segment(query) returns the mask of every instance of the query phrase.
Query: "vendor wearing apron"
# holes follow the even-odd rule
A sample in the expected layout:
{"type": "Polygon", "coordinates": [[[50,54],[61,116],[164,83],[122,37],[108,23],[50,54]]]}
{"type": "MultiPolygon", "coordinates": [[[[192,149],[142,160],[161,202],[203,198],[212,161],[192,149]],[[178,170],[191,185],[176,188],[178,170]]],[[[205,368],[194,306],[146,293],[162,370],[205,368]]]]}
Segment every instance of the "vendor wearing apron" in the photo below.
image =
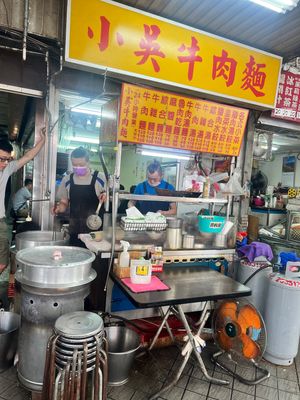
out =
{"type": "MultiPolygon", "coordinates": [[[[157,195],[155,188],[171,190],[175,190],[175,188],[170,184],[162,179],[162,169],[160,164],[156,160],[147,167],[147,180],[143,182],[138,184],[135,189],[134,194],[141,195],[157,195]]],[[[128,205],[130,207],[135,205],[144,216],[148,212],[159,212],[163,215],[168,216],[176,214],[177,209],[175,203],[157,201],[130,201],[128,205]]]]}
{"type": "MultiPolygon", "coordinates": [[[[82,241],[78,238],[78,234],[91,232],[87,226],[86,221],[88,216],[94,214],[100,200],[105,201],[105,179],[96,171],[92,172],[89,166],[89,155],[86,149],[80,147],[71,152],[71,160],[73,169],[73,173],[64,177],[58,190],[57,196],[59,202],[52,210],[54,214],[62,213],[66,211],[69,206],[70,210],[70,219],[69,223],[70,245],[82,247],[85,247],[82,241]]],[[[103,207],[100,211],[103,215],[103,207]]]]}

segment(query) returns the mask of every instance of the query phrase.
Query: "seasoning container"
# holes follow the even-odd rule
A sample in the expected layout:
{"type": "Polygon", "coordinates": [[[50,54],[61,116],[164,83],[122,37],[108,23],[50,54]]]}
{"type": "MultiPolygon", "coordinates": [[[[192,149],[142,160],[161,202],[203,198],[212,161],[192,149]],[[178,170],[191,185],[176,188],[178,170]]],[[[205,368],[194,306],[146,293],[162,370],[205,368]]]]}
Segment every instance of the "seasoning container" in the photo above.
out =
{"type": "Polygon", "coordinates": [[[206,181],[204,182],[203,191],[203,198],[209,198],[210,196],[210,186],[211,188],[210,178],[208,177],[206,177],[206,181]]]}
{"type": "Polygon", "coordinates": [[[167,230],[166,234],[167,240],[166,247],[170,249],[178,249],[182,247],[182,223],[183,223],[182,219],[178,218],[167,218],[168,227],[167,230]]]}
{"type": "Polygon", "coordinates": [[[195,239],[194,235],[185,234],[183,237],[183,243],[182,247],[185,249],[190,249],[194,248],[194,245],[195,239]]]}

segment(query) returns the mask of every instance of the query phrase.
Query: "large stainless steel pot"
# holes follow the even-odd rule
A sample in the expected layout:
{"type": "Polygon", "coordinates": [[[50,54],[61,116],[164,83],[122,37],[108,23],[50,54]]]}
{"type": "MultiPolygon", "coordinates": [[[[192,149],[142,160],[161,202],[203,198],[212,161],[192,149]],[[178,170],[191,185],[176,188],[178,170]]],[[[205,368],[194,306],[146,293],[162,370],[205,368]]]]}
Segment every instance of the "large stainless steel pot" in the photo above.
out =
{"type": "Polygon", "coordinates": [[[84,307],[84,298],[89,294],[91,281],[96,277],[96,272],[90,267],[96,256],[88,250],[76,247],[60,246],[42,246],[34,248],[29,248],[18,251],[16,258],[18,266],[15,279],[21,284],[21,326],[19,334],[18,351],[19,355],[18,374],[19,379],[26,388],[33,391],[41,391],[42,387],[47,343],[52,333],[56,319],[64,314],[75,311],[82,311],[84,307]]]}
{"type": "Polygon", "coordinates": [[[16,235],[15,240],[16,250],[18,251],[26,248],[30,248],[40,246],[67,246],[69,242],[69,235],[64,232],[56,231],[58,232],[48,231],[26,231],[16,235]]]}

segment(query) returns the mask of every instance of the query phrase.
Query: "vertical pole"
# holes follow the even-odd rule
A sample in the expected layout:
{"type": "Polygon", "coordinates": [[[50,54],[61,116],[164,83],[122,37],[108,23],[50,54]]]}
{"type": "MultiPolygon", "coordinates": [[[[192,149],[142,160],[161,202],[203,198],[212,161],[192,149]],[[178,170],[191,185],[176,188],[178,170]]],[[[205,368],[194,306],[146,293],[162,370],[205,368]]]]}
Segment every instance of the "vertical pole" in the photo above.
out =
{"type": "Polygon", "coordinates": [[[47,172],[46,176],[47,182],[47,186],[45,195],[50,198],[50,202],[46,202],[46,207],[43,207],[44,211],[42,218],[42,229],[49,230],[53,230],[54,217],[51,215],[50,210],[53,205],[55,201],[55,194],[56,172],[57,155],[58,141],[58,133],[59,105],[59,91],[51,81],[49,87],[47,111],[48,111],[48,142],[49,146],[48,148],[46,166],[47,164],[47,172]]]}
{"type": "MultiPolygon", "coordinates": [[[[253,160],[253,149],[254,143],[255,121],[255,116],[253,111],[250,111],[249,116],[247,127],[247,131],[245,139],[244,152],[244,158],[242,168],[242,186],[248,179],[250,182],[253,160]]],[[[241,224],[243,225],[243,222],[246,218],[248,214],[249,198],[243,198],[240,202],[239,219],[241,224]]]]}
{"type": "MultiPolygon", "coordinates": [[[[32,193],[33,199],[40,199],[44,198],[45,194],[46,186],[46,168],[45,168],[47,157],[49,144],[46,142],[43,149],[36,156],[33,161],[33,186],[32,193]]],[[[36,102],[35,125],[35,142],[39,136],[39,132],[46,124],[46,120],[45,101],[37,98],[36,102]]],[[[32,218],[35,223],[41,225],[43,208],[47,206],[46,204],[42,204],[42,202],[32,202],[32,218]]]]}

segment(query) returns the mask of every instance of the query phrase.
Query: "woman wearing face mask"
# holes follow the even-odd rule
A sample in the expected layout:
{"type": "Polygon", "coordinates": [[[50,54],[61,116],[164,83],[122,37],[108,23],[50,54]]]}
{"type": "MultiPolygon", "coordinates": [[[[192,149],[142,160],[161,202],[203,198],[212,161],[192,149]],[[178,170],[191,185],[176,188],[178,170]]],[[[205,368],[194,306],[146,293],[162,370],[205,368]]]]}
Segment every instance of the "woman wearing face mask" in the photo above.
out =
{"type": "MultiPolygon", "coordinates": [[[[147,180],[138,184],[135,189],[134,194],[143,195],[157,195],[155,188],[171,190],[175,190],[175,188],[170,184],[162,179],[163,177],[161,165],[156,160],[147,167],[147,180]]],[[[139,209],[142,214],[146,214],[148,212],[159,212],[163,215],[167,216],[176,214],[176,204],[174,203],[155,201],[156,202],[150,201],[130,201],[128,204],[129,207],[136,205],[135,206],[139,209]]]]}
{"type": "MultiPolygon", "coordinates": [[[[96,171],[91,171],[89,164],[89,155],[87,150],[82,147],[74,149],[71,155],[71,160],[73,169],[73,173],[64,177],[60,185],[57,194],[57,198],[61,200],[52,210],[54,214],[64,213],[70,206],[70,220],[69,224],[70,240],[70,245],[84,247],[82,242],[78,239],[78,233],[86,233],[90,231],[86,224],[86,220],[89,215],[94,214],[100,199],[105,202],[105,178],[96,171]]],[[[102,206],[101,210],[105,210],[102,206]]]]}

